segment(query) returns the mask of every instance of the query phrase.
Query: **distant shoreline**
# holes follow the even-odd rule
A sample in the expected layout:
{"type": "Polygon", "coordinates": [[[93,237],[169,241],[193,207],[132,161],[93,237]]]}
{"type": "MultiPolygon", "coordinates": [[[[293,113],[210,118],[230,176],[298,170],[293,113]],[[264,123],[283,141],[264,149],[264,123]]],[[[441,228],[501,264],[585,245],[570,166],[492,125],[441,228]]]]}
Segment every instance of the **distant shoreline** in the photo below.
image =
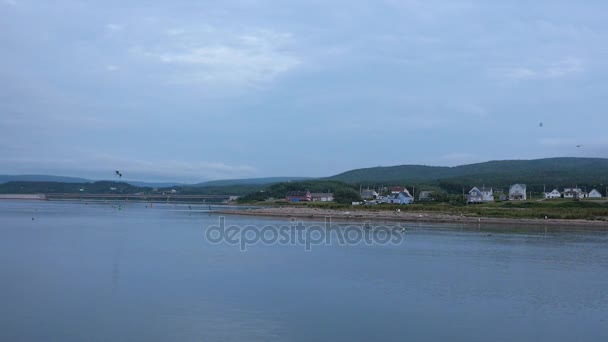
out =
{"type": "Polygon", "coordinates": [[[480,224],[485,225],[494,224],[517,225],[553,226],[575,226],[579,228],[590,227],[608,229],[608,222],[596,220],[566,219],[541,219],[519,218],[506,218],[484,217],[448,214],[444,213],[380,211],[360,210],[355,209],[349,210],[343,210],[299,207],[271,207],[267,208],[215,210],[213,213],[229,215],[259,216],[307,219],[323,219],[330,216],[333,220],[342,221],[373,222],[445,223],[480,224]]]}

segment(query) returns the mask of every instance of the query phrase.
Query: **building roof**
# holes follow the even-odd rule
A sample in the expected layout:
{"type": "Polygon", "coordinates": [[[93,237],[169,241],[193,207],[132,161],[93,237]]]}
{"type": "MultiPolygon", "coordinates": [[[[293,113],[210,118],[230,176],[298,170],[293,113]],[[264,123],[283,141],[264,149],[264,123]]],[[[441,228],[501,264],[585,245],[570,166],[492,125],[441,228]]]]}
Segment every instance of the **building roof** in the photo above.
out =
{"type": "Polygon", "coordinates": [[[473,187],[469,192],[470,195],[472,192],[476,192],[481,193],[481,189],[480,191],[477,187],[473,187]]]}
{"type": "Polygon", "coordinates": [[[292,191],[287,193],[287,196],[294,197],[303,197],[308,195],[308,191],[292,191]]]}
{"type": "Polygon", "coordinates": [[[333,193],[311,193],[311,196],[314,197],[333,197],[333,193]]]}

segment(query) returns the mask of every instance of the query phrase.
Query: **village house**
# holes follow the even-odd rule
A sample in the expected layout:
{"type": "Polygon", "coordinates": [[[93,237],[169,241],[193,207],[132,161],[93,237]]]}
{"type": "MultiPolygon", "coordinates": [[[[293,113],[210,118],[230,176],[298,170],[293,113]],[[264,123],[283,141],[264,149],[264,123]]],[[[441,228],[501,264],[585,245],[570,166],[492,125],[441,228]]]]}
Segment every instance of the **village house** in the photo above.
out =
{"type": "Polygon", "coordinates": [[[493,202],[494,200],[494,196],[493,189],[491,188],[487,189],[484,185],[481,190],[483,197],[484,202],[493,202]]]}
{"type": "Polygon", "coordinates": [[[330,202],[334,200],[333,193],[312,193],[311,196],[311,198],[313,202],[330,202]]]}
{"type": "Polygon", "coordinates": [[[414,198],[413,196],[406,187],[396,186],[397,187],[392,187],[390,188],[391,194],[392,195],[403,193],[412,198],[412,203],[414,198]]]}
{"type": "Polygon", "coordinates": [[[544,194],[544,198],[547,199],[552,199],[561,198],[561,193],[556,189],[554,189],[550,192],[545,192],[544,194]]]}
{"type": "Polygon", "coordinates": [[[526,185],[524,184],[515,184],[511,186],[509,190],[509,200],[527,200],[526,185]]]}
{"type": "Polygon", "coordinates": [[[410,192],[401,192],[397,193],[393,193],[384,199],[385,203],[394,204],[410,204],[414,202],[414,198],[408,193],[410,192]]]}
{"type": "Polygon", "coordinates": [[[467,203],[477,203],[490,202],[494,201],[493,191],[492,188],[486,189],[488,188],[483,187],[482,190],[478,189],[477,187],[473,187],[469,192],[467,196],[467,203]]]}
{"type": "Polygon", "coordinates": [[[291,191],[293,192],[288,192],[286,196],[286,200],[289,202],[297,202],[310,201],[312,200],[312,196],[310,192],[308,191],[291,191]]]}
{"type": "Polygon", "coordinates": [[[375,190],[369,189],[365,189],[361,191],[361,198],[366,199],[377,199],[379,195],[375,190]]]}
{"type": "Polygon", "coordinates": [[[563,193],[563,197],[565,198],[574,199],[585,198],[587,197],[587,193],[576,187],[577,188],[565,188],[563,193]]]}
{"type": "Polygon", "coordinates": [[[595,189],[593,189],[589,192],[588,197],[591,198],[602,198],[602,194],[598,191],[595,189]]]}
{"type": "Polygon", "coordinates": [[[419,196],[419,200],[422,201],[432,201],[435,199],[434,196],[434,191],[420,191],[419,196]]]}
{"type": "Polygon", "coordinates": [[[411,196],[407,188],[399,186],[395,186],[397,187],[391,187],[391,194],[397,194],[403,192],[404,192],[411,196]]]}

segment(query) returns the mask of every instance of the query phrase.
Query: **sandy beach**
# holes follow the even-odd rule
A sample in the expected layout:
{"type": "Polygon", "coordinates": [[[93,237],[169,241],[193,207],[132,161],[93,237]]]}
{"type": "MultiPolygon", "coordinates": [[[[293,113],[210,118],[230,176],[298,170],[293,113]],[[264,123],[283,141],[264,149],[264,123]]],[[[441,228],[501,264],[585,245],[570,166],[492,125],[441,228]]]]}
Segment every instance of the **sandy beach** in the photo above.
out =
{"type": "Polygon", "coordinates": [[[604,228],[608,229],[608,222],[604,221],[590,220],[539,219],[524,219],[481,217],[476,216],[472,217],[441,213],[417,212],[404,212],[372,210],[340,210],[298,207],[269,207],[267,208],[243,209],[219,210],[214,212],[227,215],[240,215],[293,218],[318,220],[326,217],[330,217],[335,221],[349,221],[364,222],[369,221],[373,223],[384,222],[410,222],[445,223],[484,224],[484,225],[495,224],[517,225],[568,226],[575,226],[579,228],[587,227],[592,228],[604,228]]]}

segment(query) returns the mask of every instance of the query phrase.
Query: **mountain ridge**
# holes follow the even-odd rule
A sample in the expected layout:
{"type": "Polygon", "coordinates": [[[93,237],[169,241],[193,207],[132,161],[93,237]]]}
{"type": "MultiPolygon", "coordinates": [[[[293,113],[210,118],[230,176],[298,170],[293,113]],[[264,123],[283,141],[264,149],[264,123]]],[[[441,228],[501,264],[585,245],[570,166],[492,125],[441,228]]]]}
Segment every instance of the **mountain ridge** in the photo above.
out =
{"type": "Polygon", "coordinates": [[[565,182],[580,180],[581,183],[594,184],[608,184],[608,159],[601,158],[558,157],[527,160],[523,159],[515,160],[499,160],[449,167],[417,165],[403,165],[354,169],[324,179],[342,181],[348,183],[427,183],[432,182],[467,183],[488,182],[502,185],[517,182],[542,184],[547,183],[561,184],[565,182]]]}

